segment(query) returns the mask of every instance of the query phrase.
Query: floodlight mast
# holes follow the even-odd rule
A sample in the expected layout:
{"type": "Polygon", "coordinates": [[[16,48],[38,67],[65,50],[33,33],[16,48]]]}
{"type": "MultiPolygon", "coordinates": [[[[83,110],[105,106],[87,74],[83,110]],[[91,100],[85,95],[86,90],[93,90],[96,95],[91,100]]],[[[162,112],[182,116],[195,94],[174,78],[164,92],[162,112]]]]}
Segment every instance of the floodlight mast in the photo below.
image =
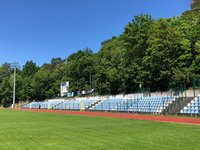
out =
{"type": "Polygon", "coordinates": [[[18,65],[18,63],[14,62],[15,63],[12,63],[13,68],[14,66],[14,78],[13,83],[14,81],[13,88],[13,101],[12,108],[15,108],[15,104],[16,90],[16,69],[18,65]]]}

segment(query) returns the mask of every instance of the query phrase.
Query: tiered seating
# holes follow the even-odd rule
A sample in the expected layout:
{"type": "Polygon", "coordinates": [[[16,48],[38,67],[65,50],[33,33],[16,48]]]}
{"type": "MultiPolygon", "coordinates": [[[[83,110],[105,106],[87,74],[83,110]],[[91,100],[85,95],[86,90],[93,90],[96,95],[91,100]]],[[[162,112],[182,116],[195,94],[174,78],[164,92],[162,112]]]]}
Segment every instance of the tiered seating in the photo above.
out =
{"type": "Polygon", "coordinates": [[[48,109],[53,108],[58,105],[62,103],[64,100],[62,99],[54,99],[56,100],[51,100],[43,102],[32,102],[21,107],[24,108],[31,108],[35,109],[40,107],[42,109],[48,109]]]}
{"type": "Polygon", "coordinates": [[[65,101],[60,105],[57,107],[54,108],[57,109],[62,109],[77,110],[84,109],[88,107],[92,104],[96,102],[98,100],[96,99],[79,99],[77,100],[69,100],[65,101]]]}
{"type": "Polygon", "coordinates": [[[174,100],[176,100],[171,97],[170,97],[164,96],[166,97],[144,97],[133,99],[127,98],[129,99],[123,98],[120,99],[116,98],[110,97],[103,101],[99,104],[93,107],[92,110],[96,110],[111,111],[129,111],[133,112],[154,113],[160,113],[174,100]]]}
{"type": "Polygon", "coordinates": [[[41,109],[51,109],[72,110],[78,110],[83,109],[90,108],[90,110],[105,111],[116,111],[131,112],[152,113],[160,113],[171,103],[176,100],[171,97],[166,96],[164,97],[146,97],[134,98],[134,99],[126,97],[121,96],[115,97],[110,96],[110,97],[101,100],[101,102],[97,103],[95,103],[99,100],[97,97],[85,98],[80,98],[68,100],[61,99],[57,99],[51,100],[44,102],[33,102],[27,105],[23,106],[23,108],[39,108],[39,105],[41,109]],[[93,106],[91,105],[96,104],[93,106]]]}
{"type": "Polygon", "coordinates": [[[48,109],[46,108],[51,109],[52,109],[56,108],[64,102],[64,99],[53,99],[55,100],[50,100],[46,102],[43,102],[46,107],[44,108],[48,109]]]}
{"type": "Polygon", "coordinates": [[[119,104],[124,105],[122,104],[126,101],[123,99],[113,98],[109,98],[103,101],[99,104],[92,108],[92,110],[117,110],[119,104]]]}
{"type": "Polygon", "coordinates": [[[163,97],[146,97],[139,99],[136,100],[129,109],[129,111],[137,112],[154,113],[161,113],[169,104],[173,102],[174,99],[172,97],[168,97],[167,96],[163,97]]]}
{"type": "Polygon", "coordinates": [[[120,98],[110,97],[108,98],[92,108],[92,110],[97,110],[112,111],[126,111],[127,109],[127,100],[123,98],[120,98]]]}
{"type": "Polygon", "coordinates": [[[180,111],[180,113],[185,114],[200,114],[200,96],[197,97],[193,100],[186,106],[180,111]]]}
{"type": "Polygon", "coordinates": [[[96,96],[95,98],[81,98],[80,100],[80,98],[76,100],[72,99],[71,100],[57,99],[47,101],[43,102],[32,102],[28,104],[23,106],[23,108],[38,108],[40,107],[42,109],[62,109],[77,110],[84,109],[88,107],[92,104],[96,102],[98,100],[96,96]]]}

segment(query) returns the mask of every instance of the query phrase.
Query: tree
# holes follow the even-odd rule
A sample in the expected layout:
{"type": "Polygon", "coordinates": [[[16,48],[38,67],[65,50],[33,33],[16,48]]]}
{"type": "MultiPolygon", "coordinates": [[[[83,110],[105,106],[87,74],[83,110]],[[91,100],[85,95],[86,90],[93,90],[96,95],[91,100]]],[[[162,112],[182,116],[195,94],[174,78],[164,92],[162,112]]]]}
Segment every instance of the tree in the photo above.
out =
{"type": "Polygon", "coordinates": [[[36,65],[36,63],[35,63],[31,60],[32,61],[27,61],[23,67],[22,72],[23,76],[27,77],[28,76],[32,76],[37,72],[38,68],[36,65]]]}
{"type": "Polygon", "coordinates": [[[12,102],[12,87],[9,81],[10,81],[10,78],[11,74],[13,71],[11,67],[11,64],[9,63],[4,63],[0,68],[0,105],[3,105],[5,107],[9,106],[12,102]]]}
{"type": "Polygon", "coordinates": [[[146,79],[146,74],[147,74],[142,61],[143,58],[146,54],[149,45],[148,41],[150,36],[150,28],[151,30],[153,23],[154,25],[154,20],[148,15],[141,15],[139,16],[135,16],[133,20],[125,27],[125,30],[122,36],[123,36],[124,41],[124,45],[127,50],[125,58],[125,68],[126,68],[124,73],[125,75],[125,83],[126,87],[125,89],[126,93],[128,93],[133,92],[137,90],[139,86],[139,84],[148,85],[148,83],[146,79]]]}
{"type": "Polygon", "coordinates": [[[124,91],[124,66],[124,59],[126,51],[126,50],[123,45],[123,41],[122,37],[117,37],[119,38],[114,37],[113,38],[102,43],[102,46],[100,51],[97,56],[98,58],[98,64],[96,68],[97,74],[96,72],[97,80],[98,84],[99,82],[99,90],[101,94],[111,93],[112,94],[123,93],[124,91]]]}
{"type": "Polygon", "coordinates": [[[51,78],[50,77],[51,72],[46,68],[45,67],[41,67],[38,71],[34,76],[33,78],[32,85],[34,89],[35,96],[35,100],[42,100],[47,98],[51,98],[53,95],[53,90],[51,88],[52,83],[53,83],[51,78]]]}
{"type": "Polygon", "coordinates": [[[9,81],[9,77],[5,77],[1,80],[0,93],[0,104],[5,107],[7,107],[12,104],[12,87],[9,81]]]}
{"type": "Polygon", "coordinates": [[[181,52],[181,43],[180,45],[181,36],[178,30],[177,30],[172,27],[171,26],[167,20],[163,19],[159,19],[153,27],[152,27],[150,36],[148,42],[149,46],[147,50],[147,55],[143,58],[143,62],[145,65],[146,70],[148,70],[149,77],[145,79],[147,79],[150,81],[151,87],[154,90],[166,90],[167,86],[173,75],[172,69],[177,66],[177,58],[180,56],[181,52]]]}
{"type": "Polygon", "coordinates": [[[191,7],[193,10],[200,9],[200,0],[193,0],[193,4],[192,2],[191,7]]]}

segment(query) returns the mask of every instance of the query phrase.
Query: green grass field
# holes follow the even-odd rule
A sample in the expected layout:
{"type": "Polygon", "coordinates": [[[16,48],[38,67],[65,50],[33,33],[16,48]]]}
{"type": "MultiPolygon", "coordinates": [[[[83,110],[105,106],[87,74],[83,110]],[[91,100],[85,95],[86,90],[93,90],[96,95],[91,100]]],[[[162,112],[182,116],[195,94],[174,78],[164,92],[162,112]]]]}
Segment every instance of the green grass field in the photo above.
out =
{"type": "Polygon", "coordinates": [[[200,150],[200,126],[184,125],[168,123],[159,123],[147,121],[138,121],[122,119],[117,119],[102,117],[94,117],[70,115],[66,115],[20,111],[16,111],[0,109],[0,150],[72,150],[146,150],[144,149],[153,150],[200,150]]]}

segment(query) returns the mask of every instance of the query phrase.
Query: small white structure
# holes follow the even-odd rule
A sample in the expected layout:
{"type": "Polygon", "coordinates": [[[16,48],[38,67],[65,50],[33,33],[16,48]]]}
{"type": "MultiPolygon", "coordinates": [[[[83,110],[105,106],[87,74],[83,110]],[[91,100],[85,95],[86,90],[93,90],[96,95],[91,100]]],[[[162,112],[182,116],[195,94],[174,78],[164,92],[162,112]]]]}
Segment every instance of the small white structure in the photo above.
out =
{"type": "Polygon", "coordinates": [[[61,91],[61,96],[63,96],[67,95],[69,87],[69,81],[65,82],[62,82],[60,88],[61,88],[60,93],[61,91]]]}

